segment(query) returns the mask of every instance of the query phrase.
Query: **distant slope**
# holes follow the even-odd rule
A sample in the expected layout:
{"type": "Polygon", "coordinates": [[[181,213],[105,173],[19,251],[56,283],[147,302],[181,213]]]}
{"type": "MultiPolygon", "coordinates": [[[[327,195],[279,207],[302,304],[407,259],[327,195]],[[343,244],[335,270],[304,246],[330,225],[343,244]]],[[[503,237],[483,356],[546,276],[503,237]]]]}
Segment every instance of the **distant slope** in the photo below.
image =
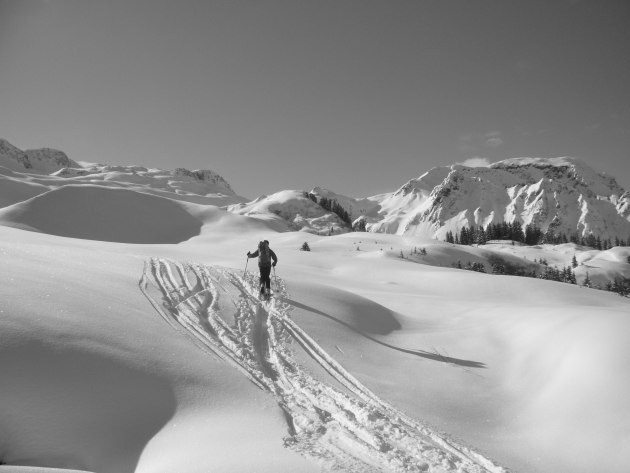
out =
{"type": "Polygon", "coordinates": [[[188,170],[180,167],[173,170],[151,169],[139,166],[114,166],[103,164],[79,163],[68,158],[63,152],[48,148],[22,151],[5,140],[0,139],[0,177],[5,176],[10,177],[13,181],[11,189],[0,190],[0,207],[16,203],[48,190],[67,185],[90,185],[97,184],[114,188],[126,188],[186,202],[209,205],[224,206],[249,200],[237,194],[226,180],[218,174],[210,170],[188,170]],[[20,181],[29,185],[19,185],[20,181]],[[41,187],[36,191],[35,186],[41,187]]]}
{"type": "Polygon", "coordinates": [[[268,196],[262,196],[251,202],[232,205],[226,208],[231,212],[255,218],[270,223],[273,228],[279,231],[293,231],[304,230],[312,233],[327,234],[332,230],[337,233],[349,231],[349,226],[340,219],[336,214],[325,209],[309,198],[305,196],[303,191],[295,190],[284,190],[268,196]]]}
{"type": "Polygon", "coordinates": [[[199,234],[203,223],[184,209],[183,204],[167,199],[124,189],[114,189],[97,186],[75,186],[69,185],[45,193],[28,200],[0,210],[0,224],[40,232],[66,237],[115,242],[134,243],[179,243],[199,234]]]}

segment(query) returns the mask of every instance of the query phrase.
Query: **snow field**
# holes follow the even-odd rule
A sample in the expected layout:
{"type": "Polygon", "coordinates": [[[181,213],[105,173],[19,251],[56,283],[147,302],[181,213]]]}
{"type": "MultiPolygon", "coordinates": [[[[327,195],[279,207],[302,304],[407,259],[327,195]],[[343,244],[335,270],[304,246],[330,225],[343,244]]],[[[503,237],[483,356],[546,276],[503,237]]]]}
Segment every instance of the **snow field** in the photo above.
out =
{"type": "MultiPolygon", "coordinates": [[[[357,454],[373,468],[412,455],[409,444],[381,451],[382,442],[396,441],[390,418],[370,420],[363,405],[372,402],[346,387],[326,370],[337,371],[327,360],[333,356],[354,379],[386,404],[431,427],[430,432],[445,431],[515,471],[573,473],[595,470],[622,473],[628,463],[628,375],[625,366],[628,301],[612,294],[544,281],[479,274],[450,268],[450,244],[388,235],[351,234],[325,238],[305,233],[277,234],[244,217],[209,214],[200,235],[177,245],[130,245],[65,238],[1,227],[3,267],[0,306],[2,376],[13,380],[10,397],[5,384],[0,387],[0,432],[20,431],[11,443],[2,437],[1,462],[80,468],[101,472],[211,471],[320,471],[320,464],[343,469],[357,454]],[[164,323],[138,286],[145,262],[156,256],[176,262],[195,261],[228,288],[229,296],[214,279],[184,271],[194,294],[208,280],[217,287],[218,305],[207,305],[217,327],[202,324],[198,339],[179,323],[180,333],[164,323]],[[220,266],[241,277],[246,252],[266,237],[280,258],[277,273],[289,291],[290,317],[327,355],[314,359],[298,340],[310,348],[309,340],[269,321],[279,319],[257,301],[239,310],[233,301],[251,294],[213,273],[220,266]],[[92,406],[89,385],[103,386],[81,370],[70,370],[77,356],[107,367],[118,380],[138,371],[141,383],[118,387],[119,405],[92,406]],[[47,412],[52,407],[68,409],[66,399],[79,399],[97,420],[85,428],[78,414],[63,417],[11,416],[10,412],[47,412]],[[278,367],[303,390],[283,404],[273,391],[282,378],[278,367]],[[426,247],[435,266],[399,259],[397,251],[415,246],[426,247]],[[214,330],[233,345],[236,358],[224,360],[227,343],[215,354],[206,347],[214,330]],[[307,432],[327,424],[325,434],[299,436],[298,428],[290,430],[285,409],[297,405],[294,424],[307,432]],[[118,439],[129,423],[147,426],[122,447],[118,439]],[[289,354],[264,348],[273,339],[291,339],[289,354]],[[133,391],[134,415],[126,415],[127,389],[133,391]],[[360,335],[357,330],[392,346],[434,357],[392,349],[360,335]],[[312,414],[313,406],[330,415],[331,420],[312,414]],[[282,438],[299,440],[284,449],[282,438]],[[305,240],[313,251],[298,251],[305,240]],[[345,322],[347,326],[320,315],[324,313],[345,322]],[[49,355],[63,349],[64,357],[60,358],[49,355]],[[380,244],[394,249],[383,255],[380,244]],[[37,352],[34,364],[25,355],[37,352]],[[114,469],[111,456],[121,459],[114,469]],[[199,351],[191,340],[211,354],[199,351]],[[360,237],[362,251],[355,250],[360,237]]],[[[146,289],[160,308],[164,293],[154,281],[146,289]]],[[[195,322],[196,295],[177,309],[195,306],[183,314],[195,322]]],[[[174,280],[179,280],[177,265],[169,265],[174,280]]],[[[249,262],[248,273],[256,271],[254,260],[249,262]]],[[[198,295],[211,301],[208,290],[198,295]]]]}
{"type": "Polygon", "coordinates": [[[194,265],[186,267],[163,260],[153,260],[141,283],[143,291],[167,321],[172,317],[198,342],[212,354],[229,361],[244,372],[256,385],[274,394],[287,414],[290,434],[284,443],[306,456],[319,462],[332,471],[405,471],[458,472],[505,471],[480,455],[455,444],[409,419],[379,399],[331,357],[289,317],[290,307],[282,302],[286,292],[281,281],[275,297],[268,303],[257,303],[255,278],[245,279],[225,270],[194,265]],[[312,378],[297,365],[287,345],[288,335],[294,340],[332,376],[357,397],[352,398],[312,378]],[[231,299],[236,309],[234,327],[227,326],[218,311],[220,291],[227,293],[240,292],[239,300],[231,299]],[[165,313],[147,291],[149,273],[160,288],[167,303],[165,313]]]}

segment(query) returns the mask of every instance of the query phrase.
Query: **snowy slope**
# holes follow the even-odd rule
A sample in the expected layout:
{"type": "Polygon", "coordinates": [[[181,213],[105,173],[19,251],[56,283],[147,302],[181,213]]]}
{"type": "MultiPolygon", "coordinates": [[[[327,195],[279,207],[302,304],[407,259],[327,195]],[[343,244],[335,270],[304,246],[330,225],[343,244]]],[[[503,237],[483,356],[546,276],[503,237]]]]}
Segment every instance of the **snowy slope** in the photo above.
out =
{"type": "Polygon", "coordinates": [[[453,246],[436,241],[366,233],[323,237],[307,233],[276,233],[262,230],[254,220],[232,215],[233,221],[207,219],[202,235],[177,245],[129,245],[71,239],[1,227],[3,264],[0,305],[0,376],[12,382],[0,384],[0,461],[11,464],[53,466],[99,472],[320,471],[502,471],[482,458],[516,471],[567,473],[598,471],[622,473],[628,463],[630,378],[623,360],[628,359],[628,300],[605,292],[537,280],[480,274],[449,268],[453,246]],[[288,292],[268,307],[254,300],[251,273],[243,277],[244,253],[265,236],[281,259],[276,274],[288,292]],[[435,266],[397,258],[394,253],[411,245],[425,246],[435,266]],[[297,250],[304,239],[310,241],[311,253],[297,250]]]}
{"type": "Polygon", "coordinates": [[[315,233],[328,234],[332,228],[336,233],[349,231],[349,226],[342,221],[337,215],[325,209],[304,195],[304,191],[292,190],[284,190],[269,196],[262,196],[251,202],[232,205],[227,207],[228,211],[239,215],[243,215],[269,222],[279,231],[297,231],[302,230],[315,233]]]}

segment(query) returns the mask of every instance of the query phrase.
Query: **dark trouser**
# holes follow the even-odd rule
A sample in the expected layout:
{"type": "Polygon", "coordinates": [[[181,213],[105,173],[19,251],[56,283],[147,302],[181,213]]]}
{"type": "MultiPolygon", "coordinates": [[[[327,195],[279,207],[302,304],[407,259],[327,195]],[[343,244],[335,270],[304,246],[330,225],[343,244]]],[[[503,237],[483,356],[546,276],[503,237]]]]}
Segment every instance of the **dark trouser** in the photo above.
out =
{"type": "Polygon", "coordinates": [[[260,279],[261,293],[263,289],[263,287],[266,287],[268,291],[269,289],[270,291],[270,282],[271,266],[259,266],[260,274],[260,279]]]}

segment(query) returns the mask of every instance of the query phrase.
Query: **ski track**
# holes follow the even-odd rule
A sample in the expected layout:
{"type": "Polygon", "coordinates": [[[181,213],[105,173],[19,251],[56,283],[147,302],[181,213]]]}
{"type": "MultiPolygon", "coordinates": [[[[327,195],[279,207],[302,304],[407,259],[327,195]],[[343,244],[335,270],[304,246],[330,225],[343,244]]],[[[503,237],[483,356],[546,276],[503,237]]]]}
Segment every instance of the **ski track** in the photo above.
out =
{"type": "Polygon", "coordinates": [[[288,433],[284,440],[285,446],[318,463],[326,471],[358,472],[506,473],[507,471],[482,455],[415,421],[379,398],[346,370],[290,318],[291,306],[284,302],[288,297],[284,281],[275,277],[275,297],[266,302],[258,299],[258,278],[254,275],[220,267],[181,263],[161,258],[154,258],[147,262],[140,283],[140,289],[163,319],[175,329],[191,338],[196,345],[211,356],[231,364],[256,385],[274,396],[287,419],[288,433]],[[291,342],[296,343],[348,392],[344,392],[312,377],[297,362],[291,342]]]}

